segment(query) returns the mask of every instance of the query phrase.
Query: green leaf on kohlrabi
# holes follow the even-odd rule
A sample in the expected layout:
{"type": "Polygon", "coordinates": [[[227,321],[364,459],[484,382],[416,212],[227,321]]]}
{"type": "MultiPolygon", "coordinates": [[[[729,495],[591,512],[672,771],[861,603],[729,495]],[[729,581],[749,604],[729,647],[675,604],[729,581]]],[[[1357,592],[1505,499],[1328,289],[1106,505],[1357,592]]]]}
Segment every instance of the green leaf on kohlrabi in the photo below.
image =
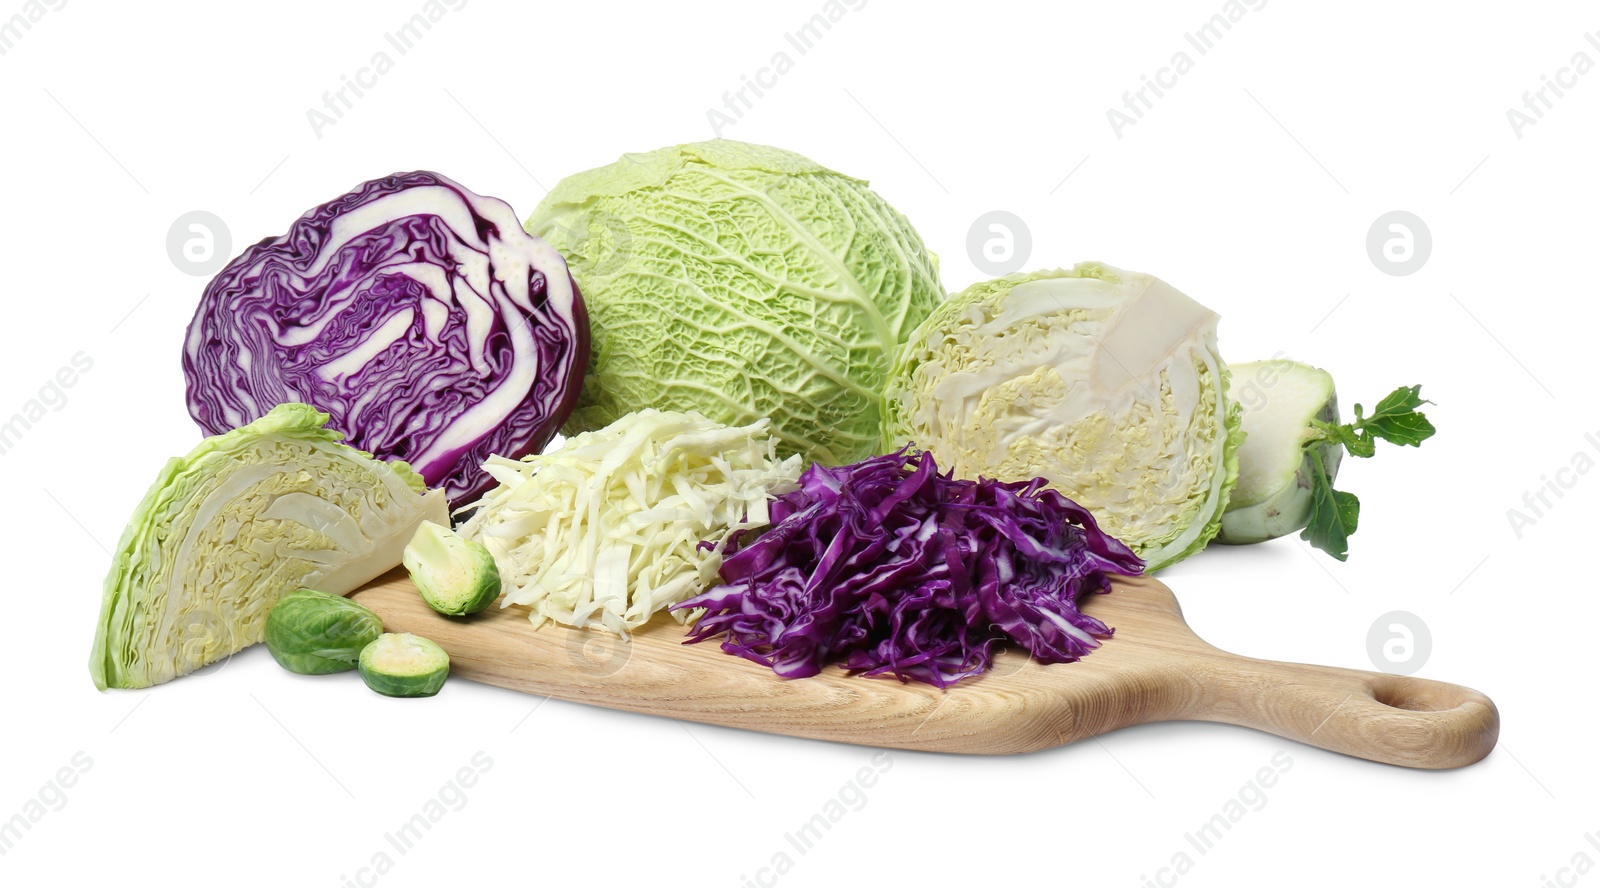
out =
{"type": "MultiPolygon", "coordinates": [[[[1355,420],[1351,425],[1368,438],[1379,438],[1395,444],[1417,446],[1437,431],[1425,415],[1416,409],[1423,405],[1431,403],[1420,398],[1420,385],[1398,388],[1377,404],[1371,416],[1363,417],[1363,405],[1355,404],[1355,420]]],[[[1352,450],[1353,455],[1371,455],[1371,453],[1357,454],[1352,450]]]]}
{"type": "Polygon", "coordinates": [[[1300,537],[1340,561],[1348,558],[1348,537],[1356,531],[1359,514],[1359,500],[1352,494],[1335,490],[1323,462],[1320,450],[1313,447],[1306,452],[1312,467],[1311,513],[1300,537]]]}
{"type": "MultiPolygon", "coordinates": [[[[1351,425],[1333,425],[1323,429],[1328,439],[1344,447],[1347,452],[1354,456],[1365,458],[1375,454],[1375,446],[1376,440],[1359,432],[1351,425]]],[[[1357,405],[1358,413],[1361,407],[1357,405]]]]}
{"type": "Polygon", "coordinates": [[[1358,497],[1350,492],[1335,490],[1334,497],[1340,520],[1347,536],[1355,533],[1358,527],[1360,503],[1358,497]]]}

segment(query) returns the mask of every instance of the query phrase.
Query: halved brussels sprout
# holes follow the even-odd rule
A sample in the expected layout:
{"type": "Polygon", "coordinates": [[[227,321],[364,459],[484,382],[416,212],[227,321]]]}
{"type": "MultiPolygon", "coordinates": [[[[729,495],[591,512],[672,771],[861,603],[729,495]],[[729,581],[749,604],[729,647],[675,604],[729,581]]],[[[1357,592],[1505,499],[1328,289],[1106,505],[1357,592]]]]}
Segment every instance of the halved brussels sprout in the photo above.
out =
{"type": "Polygon", "coordinates": [[[373,611],[352,600],[312,589],[301,588],[280,598],[270,611],[265,624],[265,643],[276,661],[291,672],[315,675],[347,671],[356,668],[361,651],[382,634],[382,621],[373,611]]]}
{"type": "Polygon", "coordinates": [[[497,566],[488,549],[479,542],[469,540],[434,522],[424,521],[418,528],[410,543],[404,549],[402,560],[421,596],[435,610],[447,615],[475,614],[487,608],[500,595],[502,583],[497,566]]]}
{"type": "Polygon", "coordinates": [[[448,677],[449,656],[441,647],[430,640],[407,633],[385,633],[369,644],[360,652],[359,671],[369,688],[381,694],[396,697],[423,697],[435,695],[448,677]]]}

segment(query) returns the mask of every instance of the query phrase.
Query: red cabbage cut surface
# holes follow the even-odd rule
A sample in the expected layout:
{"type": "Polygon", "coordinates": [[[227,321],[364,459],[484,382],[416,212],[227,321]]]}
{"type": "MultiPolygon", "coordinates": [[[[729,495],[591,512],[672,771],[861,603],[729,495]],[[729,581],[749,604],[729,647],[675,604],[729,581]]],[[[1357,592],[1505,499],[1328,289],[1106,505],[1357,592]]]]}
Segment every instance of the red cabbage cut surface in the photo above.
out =
{"type": "Polygon", "coordinates": [[[304,402],[324,411],[355,447],[412,464],[431,487],[443,486],[455,506],[471,500],[495,484],[480,467],[491,453],[513,458],[542,449],[572,411],[589,357],[589,326],[581,297],[558,251],[523,230],[509,204],[475,194],[438,173],[411,172],[373,180],[304,214],[284,236],[265,239],[233,260],[208,286],[188,330],[183,359],[190,414],[208,435],[219,434],[263,416],[281,402],[304,402]]]}
{"type": "Polygon", "coordinates": [[[1044,479],[1010,483],[962,480],[938,472],[931,454],[901,451],[838,469],[814,464],[801,476],[801,488],[772,503],[772,525],[758,536],[748,531],[730,542],[721,572],[724,583],[674,607],[707,609],[685,643],[721,636],[723,650],[769,666],[785,679],[815,675],[829,662],[859,673],[921,680],[942,687],[987,670],[998,645],[1009,640],[1043,663],[1073,662],[1094,649],[1112,630],[1076,607],[1082,593],[1109,591],[1108,574],[1137,575],[1144,566],[1128,547],[1100,531],[1089,512],[1046,486],[1044,479]]]}

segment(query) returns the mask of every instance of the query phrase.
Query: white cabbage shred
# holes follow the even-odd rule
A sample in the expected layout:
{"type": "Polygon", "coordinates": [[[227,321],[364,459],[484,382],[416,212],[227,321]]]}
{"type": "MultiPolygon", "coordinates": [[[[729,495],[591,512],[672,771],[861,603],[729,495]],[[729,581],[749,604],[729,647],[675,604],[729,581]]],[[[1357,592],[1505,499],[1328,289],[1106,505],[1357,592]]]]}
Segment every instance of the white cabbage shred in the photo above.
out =
{"type": "MultiPolygon", "coordinates": [[[[717,579],[725,544],[733,532],[767,526],[769,499],[797,488],[801,457],[776,458],[777,442],[765,418],[746,426],[726,427],[699,414],[646,410],[626,415],[605,428],[571,437],[558,450],[514,460],[491,456],[483,468],[501,484],[480,501],[459,532],[485,545],[495,558],[507,591],[501,606],[526,605],[535,627],[550,621],[577,627],[604,629],[623,636],[645,624],[652,615],[699,592],[717,579]]],[[[673,616],[683,623],[691,615],[681,611],[673,616]]]]}

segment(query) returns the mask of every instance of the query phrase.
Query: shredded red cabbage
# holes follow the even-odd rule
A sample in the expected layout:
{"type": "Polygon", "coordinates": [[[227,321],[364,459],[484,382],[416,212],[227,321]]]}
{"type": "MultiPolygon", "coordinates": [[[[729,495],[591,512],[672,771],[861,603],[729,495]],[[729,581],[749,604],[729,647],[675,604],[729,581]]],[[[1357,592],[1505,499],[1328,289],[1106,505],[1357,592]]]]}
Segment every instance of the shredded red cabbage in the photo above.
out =
{"type": "Polygon", "coordinates": [[[932,455],[905,450],[836,469],[814,463],[801,477],[801,488],[772,503],[772,524],[763,532],[746,532],[730,541],[721,571],[724,583],[673,607],[707,609],[684,643],[721,636],[723,650],[769,666],[784,678],[812,677],[830,662],[859,674],[923,680],[941,688],[989,669],[998,645],[1009,640],[1043,663],[1073,662],[1093,650],[1113,630],[1076,607],[1082,593],[1110,591],[1109,574],[1137,575],[1144,566],[1127,546],[1100,531],[1090,513],[1037,479],[1026,482],[970,481],[939,474],[932,455]]]}

